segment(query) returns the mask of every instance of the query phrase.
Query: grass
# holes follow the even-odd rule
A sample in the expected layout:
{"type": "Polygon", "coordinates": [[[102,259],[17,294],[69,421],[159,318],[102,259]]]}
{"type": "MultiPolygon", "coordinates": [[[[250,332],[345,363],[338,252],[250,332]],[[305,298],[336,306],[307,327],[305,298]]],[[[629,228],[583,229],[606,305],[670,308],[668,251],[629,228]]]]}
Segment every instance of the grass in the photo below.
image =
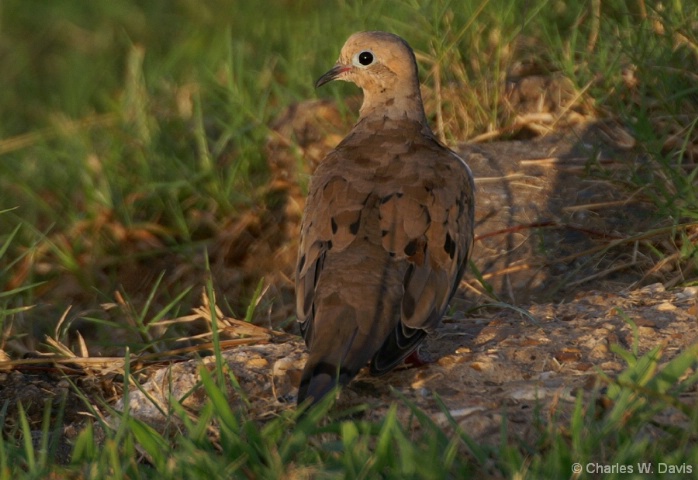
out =
{"type": "MultiPolygon", "coordinates": [[[[4,350],[17,355],[41,348],[42,334],[58,330],[67,344],[70,328],[79,324],[93,353],[122,355],[126,351],[158,351],[183,336],[176,324],[162,332],[153,326],[164,318],[178,318],[191,309],[209,273],[204,259],[235,221],[273,208],[267,185],[271,177],[265,151],[273,120],[290,104],[316,97],[312,82],[332,65],[344,40],[353,30],[386,29],[403,35],[417,50],[432,125],[449,143],[490,133],[502,138],[516,131],[516,114],[505,101],[508,70],[518,62],[569,77],[578,97],[568,108],[623,126],[633,138],[622,170],[607,171],[590,161],[590,171],[654,202],[658,224],[676,226],[697,221],[698,69],[698,8],[693,2],[595,1],[576,4],[541,0],[323,2],[318,0],[245,2],[210,0],[92,2],[4,0],[0,6],[0,214],[0,320],[4,350]]],[[[629,364],[626,375],[609,381],[610,412],[580,400],[573,417],[542,428],[540,445],[503,444],[491,450],[476,448],[463,431],[444,432],[415,410],[419,435],[389,416],[374,425],[336,415],[320,427],[308,419],[326,417],[322,411],[300,420],[291,413],[257,430],[253,421],[219,401],[221,382],[204,380],[211,402],[196,421],[185,422],[185,432],[172,441],[130,418],[97,449],[91,428],[77,438],[71,465],[57,466],[46,448],[32,446],[26,420],[15,427],[26,442],[0,441],[0,478],[39,478],[49,475],[100,477],[280,476],[292,470],[297,476],[340,477],[436,478],[494,471],[504,476],[538,478],[569,477],[572,459],[627,463],[667,460],[698,466],[691,430],[662,428],[662,443],[654,443],[644,435],[658,409],[677,408],[678,389],[695,384],[695,376],[678,381],[686,356],[674,358],[667,380],[643,374],[656,369],[659,350],[647,358],[618,352],[629,364]],[[210,423],[222,429],[218,440],[207,436],[210,423]],[[413,458],[434,458],[429,471],[413,458]]],[[[682,227],[655,244],[653,260],[681,272],[675,285],[696,282],[696,232],[682,227]]],[[[276,304],[265,295],[271,285],[254,278],[225,295],[231,315],[260,322],[276,304]]],[[[317,94],[343,99],[357,92],[352,86],[340,85],[317,94]]],[[[230,283],[225,274],[212,269],[215,285],[230,283]]],[[[694,426],[696,413],[686,412],[694,426]]]]}
{"type": "Polygon", "coordinates": [[[117,415],[119,426],[113,429],[96,423],[85,428],[74,440],[70,463],[55,465],[56,447],[49,444],[56,425],[51,425],[46,414],[38,444],[28,440],[35,437],[20,406],[18,431],[25,442],[0,441],[0,478],[43,478],[52,474],[67,478],[200,478],[207,476],[218,478],[456,478],[485,475],[514,478],[625,478],[613,465],[634,469],[635,478],[646,478],[639,469],[681,468],[675,478],[691,473],[698,460],[698,450],[695,439],[698,416],[694,407],[677,399],[697,385],[695,345],[660,367],[662,346],[640,357],[615,345],[614,350],[628,365],[616,379],[606,377],[604,388],[588,393],[579,392],[572,414],[547,422],[541,417],[536,427],[538,440],[532,444],[523,439],[507,438],[505,421],[500,446],[477,445],[443,407],[450,426],[445,429],[399,396],[387,415],[375,423],[354,419],[359,411],[344,412],[332,411],[332,396],[308,412],[289,410],[261,426],[246,417],[244,405],[232,406],[228,403],[226,373],[219,365],[214,375],[202,367],[200,373],[207,400],[200,412],[188,412],[175,402],[173,415],[181,426],[178,434],[169,437],[125,413],[117,415]],[[412,421],[405,425],[398,420],[397,408],[410,409],[412,421]],[[576,463],[584,468],[580,476],[572,473],[576,463]],[[95,434],[97,428],[106,434],[95,434]]]}
{"type": "MultiPolygon", "coordinates": [[[[540,0],[523,5],[507,0],[492,0],[455,7],[450,1],[345,3],[297,2],[288,5],[270,0],[261,17],[258,8],[217,0],[204,5],[185,0],[168,2],[74,5],[69,2],[38,3],[30,15],[24,2],[6,1],[2,8],[3,28],[0,51],[9,69],[2,79],[0,98],[0,187],[5,194],[0,199],[0,232],[15,232],[9,257],[16,267],[4,270],[0,283],[12,288],[46,281],[43,287],[26,289],[20,300],[25,304],[40,304],[51,314],[61,314],[68,295],[89,309],[112,298],[117,289],[138,301],[173,264],[190,266],[183,276],[166,275],[154,302],[163,307],[182,292],[201,283],[200,253],[225,232],[226,225],[248,211],[265,211],[273,200],[262,186],[271,179],[264,152],[272,120],[289,104],[314,97],[313,80],[331,65],[344,38],[353,30],[379,28],[396,31],[410,40],[419,53],[430,112],[441,136],[452,141],[506,128],[515,120],[504,99],[507,69],[517,62],[532,62],[541,70],[564,72],[580,93],[579,103],[592,104],[595,114],[622,123],[635,136],[635,148],[619,181],[653,199],[660,216],[677,223],[696,220],[696,119],[695,85],[696,43],[692,6],[679,3],[660,9],[644,4],[604,3],[598,13],[590,5],[568,6],[540,0]],[[129,273],[141,271],[136,282],[129,273]]],[[[242,317],[258,284],[253,278],[246,287],[230,296],[231,308],[242,317]]],[[[321,94],[344,98],[357,90],[341,85],[321,94]]],[[[678,239],[686,261],[696,250],[678,239]]],[[[182,304],[192,306],[197,297],[191,292],[182,304]]]]}

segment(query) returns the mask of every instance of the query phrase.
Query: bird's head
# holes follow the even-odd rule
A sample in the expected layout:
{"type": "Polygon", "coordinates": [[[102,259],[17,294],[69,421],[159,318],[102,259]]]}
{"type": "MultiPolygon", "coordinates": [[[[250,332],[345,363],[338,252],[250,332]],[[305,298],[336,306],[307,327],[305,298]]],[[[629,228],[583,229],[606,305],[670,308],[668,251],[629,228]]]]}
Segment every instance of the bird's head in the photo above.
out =
{"type": "Polygon", "coordinates": [[[423,120],[423,113],[415,55],[409,45],[399,36],[389,33],[376,31],[354,33],[345,43],[335,66],[319,78],[315,84],[316,88],[334,80],[353,82],[364,91],[364,103],[361,110],[362,117],[373,111],[379,110],[390,117],[392,112],[403,118],[407,112],[416,112],[419,120],[423,120]]]}

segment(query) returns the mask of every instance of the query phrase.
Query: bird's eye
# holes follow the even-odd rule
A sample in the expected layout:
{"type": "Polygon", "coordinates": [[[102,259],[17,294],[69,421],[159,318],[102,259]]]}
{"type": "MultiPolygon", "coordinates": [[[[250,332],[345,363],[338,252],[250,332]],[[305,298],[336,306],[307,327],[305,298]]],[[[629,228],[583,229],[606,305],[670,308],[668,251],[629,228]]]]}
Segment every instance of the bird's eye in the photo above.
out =
{"type": "Polygon", "coordinates": [[[364,51],[359,54],[358,59],[359,63],[364,66],[368,66],[372,63],[374,59],[373,54],[369,51],[364,51]]]}

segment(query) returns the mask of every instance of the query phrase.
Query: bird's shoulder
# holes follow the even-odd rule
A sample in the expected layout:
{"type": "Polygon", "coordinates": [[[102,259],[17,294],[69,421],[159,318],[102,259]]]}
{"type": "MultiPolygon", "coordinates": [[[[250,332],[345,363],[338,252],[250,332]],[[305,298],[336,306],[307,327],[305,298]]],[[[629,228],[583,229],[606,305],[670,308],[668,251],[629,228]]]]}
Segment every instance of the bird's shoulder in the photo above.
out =
{"type": "Polygon", "coordinates": [[[359,182],[359,186],[377,191],[388,191],[423,184],[426,190],[449,188],[472,190],[472,174],[463,160],[454,152],[440,143],[428,129],[416,129],[411,122],[406,122],[404,129],[398,124],[389,129],[355,129],[321,162],[313,176],[311,188],[319,189],[336,177],[342,177],[351,182],[359,182]]]}

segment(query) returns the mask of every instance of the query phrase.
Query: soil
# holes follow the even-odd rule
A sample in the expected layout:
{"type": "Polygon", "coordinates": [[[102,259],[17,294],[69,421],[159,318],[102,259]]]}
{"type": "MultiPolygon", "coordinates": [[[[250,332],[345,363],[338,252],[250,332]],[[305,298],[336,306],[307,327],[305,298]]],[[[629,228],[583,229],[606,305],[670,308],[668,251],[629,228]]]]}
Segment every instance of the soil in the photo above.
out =
{"type": "MultiPolygon", "coordinates": [[[[660,282],[642,286],[651,280],[641,259],[645,248],[632,236],[658,226],[652,205],[607,181],[589,175],[590,168],[612,169],[633,158],[632,145],[617,140],[628,136],[617,125],[588,122],[540,138],[460,145],[459,151],[473,169],[477,188],[475,266],[488,288],[470,274],[454,302],[454,313],[445,319],[436,334],[429,337],[421,353],[433,362],[417,368],[405,368],[376,379],[363,372],[338,396],[337,409],[368,403],[365,417],[381,418],[399,395],[410,400],[443,426],[449,424],[436,396],[443,402],[452,417],[478,442],[497,444],[506,417],[509,434],[522,438],[534,435],[537,421],[564,417],[573,408],[575,396],[604,385],[604,375],[614,376],[627,367],[612,349],[613,344],[630,351],[635,344],[641,356],[660,344],[662,364],[697,342],[698,287],[667,291],[660,282]]],[[[294,106],[280,121],[269,144],[278,174],[271,188],[286,192],[285,214],[290,250],[284,249],[278,259],[295,252],[294,238],[304,199],[301,187],[288,172],[296,168],[298,156],[309,159],[311,168],[340,137],[333,132],[343,125],[338,111],[328,102],[320,101],[294,106]]],[[[230,403],[240,405],[260,422],[294,406],[296,387],[305,359],[305,347],[300,337],[286,337],[280,342],[242,346],[223,354],[247,397],[255,400],[249,405],[232,389],[230,403]]],[[[160,370],[143,388],[164,407],[168,401],[161,392],[187,393],[198,379],[199,361],[189,361],[160,370]]],[[[130,399],[132,413],[163,429],[171,425],[143,394],[136,391],[130,399]]],[[[184,405],[197,412],[206,396],[201,393],[187,398],[184,405]]],[[[398,401],[403,420],[410,416],[410,409],[398,401]]],[[[686,393],[682,400],[696,402],[696,391],[686,393]]],[[[212,370],[213,358],[202,360],[212,370]]]]}
{"type": "MultiPolygon", "coordinates": [[[[503,420],[508,422],[507,432],[515,438],[534,441],[537,423],[564,418],[572,411],[577,396],[592,393],[598,398],[607,374],[611,379],[628,367],[612,349],[612,345],[643,355],[659,345],[658,362],[660,366],[697,343],[698,286],[669,293],[658,283],[628,293],[586,292],[570,302],[528,305],[528,312],[534,320],[511,309],[500,309],[467,316],[460,313],[446,319],[436,334],[429,337],[421,353],[434,361],[416,368],[405,367],[377,379],[364,371],[339,395],[335,409],[339,410],[366,403],[371,406],[361,415],[366,419],[381,419],[400,396],[429,414],[440,425],[447,428],[449,421],[440,402],[468,435],[481,444],[499,445],[503,420]]],[[[306,356],[304,344],[298,337],[289,337],[281,342],[242,346],[224,353],[223,358],[237,378],[243,394],[231,388],[229,400],[260,421],[276,417],[283,410],[295,408],[296,388],[306,356]]],[[[198,412],[206,400],[204,389],[195,387],[201,365],[212,371],[215,367],[214,357],[180,363],[159,370],[143,386],[143,392],[133,391],[130,397],[131,413],[163,431],[179,427],[161,413],[169,411],[169,394],[180,399],[193,389],[197,393],[188,396],[182,403],[189,411],[198,412]]],[[[397,401],[399,416],[406,422],[412,411],[405,403],[397,401]]],[[[681,401],[695,403],[698,399],[698,390],[682,393],[681,401]]],[[[666,413],[676,422],[688,420],[674,411],[666,413]]],[[[118,401],[115,408],[123,409],[123,402],[118,401]]]]}

